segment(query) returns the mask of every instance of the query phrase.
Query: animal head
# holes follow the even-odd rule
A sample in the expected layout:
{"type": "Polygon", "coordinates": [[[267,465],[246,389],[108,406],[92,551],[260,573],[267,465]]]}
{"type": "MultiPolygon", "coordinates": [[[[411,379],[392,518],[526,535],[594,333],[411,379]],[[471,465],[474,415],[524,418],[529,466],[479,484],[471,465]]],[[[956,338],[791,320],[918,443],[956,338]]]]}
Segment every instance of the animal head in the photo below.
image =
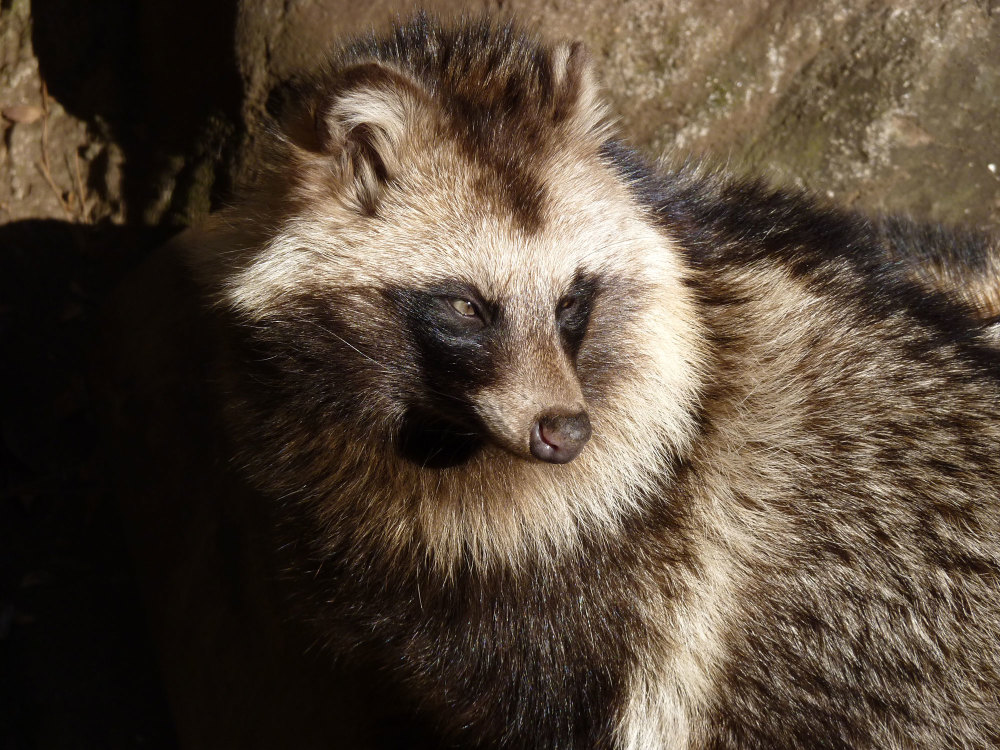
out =
{"type": "Polygon", "coordinates": [[[610,130],[587,54],[579,44],[544,47],[514,29],[485,22],[448,31],[421,18],[387,38],[356,43],[286,95],[270,165],[255,192],[221,219],[218,237],[195,254],[192,262],[239,333],[235,369],[248,371],[240,403],[265,453],[248,462],[273,486],[302,488],[331,507],[357,491],[373,505],[395,504],[411,518],[393,525],[402,539],[411,527],[442,557],[500,544],[506,554],[529,538],[544,544],[572,536],[586,522],[613,523],[684,449],[693,430],[700,355],[698,322],[678,254],[602,149],[610,130]],[[394,489],[384,491],[387,472],[394,489]]]}

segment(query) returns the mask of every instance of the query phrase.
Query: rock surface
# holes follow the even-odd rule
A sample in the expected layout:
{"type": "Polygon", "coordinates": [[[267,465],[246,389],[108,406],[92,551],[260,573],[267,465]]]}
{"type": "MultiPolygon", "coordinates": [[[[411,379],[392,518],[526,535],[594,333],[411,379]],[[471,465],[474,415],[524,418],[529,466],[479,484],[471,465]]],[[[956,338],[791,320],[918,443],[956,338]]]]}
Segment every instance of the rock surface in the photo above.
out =
{"type": "MultiPolygon", "coordinates": [[[[625,135],[650,154],[701,157],[742,170],[763,171],[778,183],[799,185],[871,211],[906,211],[920,218],[994,226],[1000,221],[1000,36],[1000,2],[990,1],[860,0],[709,0],[590,2],[586,0],[436,0],[419,4],[445,16],[489,12],[513,16],[550,38],[580,38],[588,44],[625,135]]],[[[249,165],[267,94],[276,81],[310,67],[337,39],[388,25],[395,16],[411,14],[417,3],[383,0],[360,5],[342,0],[247,0],[213,3],[211,13],[195,2],[151,1],[129,11],[107,0],[84,4],[81,0],[13,1],[0,15],[2,109],[47,106],[47,115],[32,122],[4,121],[0,221],[45,217],[70,220],[189,224],[220,200],[249,165]],[[53,99],[42,101],[40,72],[53,99]],[[47,157],[51,180],[41,167],[47,157]]]]}
{"type": "MultiPolygon", "coordinates": [[[[614,3],[579,0],[518,0],[480,4],[441,1],[425,5],[445,15],[489,8],[513,14],[549,38],[580,38],[588,44],[625,135],[648,153],[709,158],[712,162],[767,173],[778,183],[800,185],[840,201],[875,211],[909,212],[922,219],[1000,226],[1000,67],[1000,3],[840,0],[814,2],[705,0],[664,3],[635,0],[614,3]]],[[[292,3],[243,3],[238,48],[248,85],[244,113],[257,114],[269,83],[310,65],[334,37],[382,25],[408,3],[373,2],[364,13],[345,13],[346,4],[304,0],[292,3]]]]}

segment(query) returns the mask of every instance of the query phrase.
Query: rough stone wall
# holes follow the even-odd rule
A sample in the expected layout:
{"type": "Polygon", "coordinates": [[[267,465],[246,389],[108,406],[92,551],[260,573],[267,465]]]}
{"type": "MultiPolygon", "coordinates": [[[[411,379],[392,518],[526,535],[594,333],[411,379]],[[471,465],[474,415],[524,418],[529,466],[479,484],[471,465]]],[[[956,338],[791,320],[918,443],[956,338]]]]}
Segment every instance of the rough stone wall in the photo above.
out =
{"type": "Polygon", "coordinates": [[[800,185],[873,211],[901,211],[932,220],[1000,225],[1000,49],[1000,4],[995,0],[679,0],[675,2],[560,0],[378,0],[363,4],[338,0],[232,0],[210,4],[150,0],[129,11],[108,0],[11,0],[0,13],[0,105],[5,113],[0,186],[0,222],[43,216],[69,220],[189,224],[222,198],[248,165],[266,94],[275,81],[309,67],[338,38],[380,27],[420,6],[446,16],[487,11],[513,15],[550,38],[581,38],[589,45],[624,131],[636,145],[656,155],[705,157],[741,170],[763,171],[778,183],[800,185]],[[42,77],[52,98],[42,101],[42,77]]]}
{"type": "MultiPolygon", "coordinates": [[[[550,38],[582,38],[593,52],[609,97],[631,142],[656,155],[704,157],[739,169],[761,171],[783,184],[796,184],[872,211],[909,212],[924,219],[998,226],[1000,218],[1000,56],[1000,2],[910,0],[707,0],[591,2],[587,0],[510,0],[490,3],[446,2],[424,3],[446,15],[489,8],[513,14],[550,38]]],[[[328,44],[330,27],[355,34],[409,9],[410,2],[373,2],[364,13],[344,12],[348,4],[304,0],[296,3],[242,3],[240,37],[241,70],[249,72],[245,113],[256,113],[268,82],[304,67],[328,44]]]]}

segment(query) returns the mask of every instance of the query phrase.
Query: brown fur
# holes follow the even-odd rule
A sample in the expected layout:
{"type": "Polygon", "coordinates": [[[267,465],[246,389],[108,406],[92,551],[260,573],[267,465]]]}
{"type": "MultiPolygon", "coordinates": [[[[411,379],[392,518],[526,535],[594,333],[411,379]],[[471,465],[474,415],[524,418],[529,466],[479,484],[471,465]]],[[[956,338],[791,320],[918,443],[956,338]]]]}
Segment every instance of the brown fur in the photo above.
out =
{"type": "Polygon", "coordinates": [[[877,226],[891,262],[899,264],[910,277],[930,290],[952,295],[972,308],[981,319],[986,320],[1000,317],[1000,244],[995,237],[979,233],[911,222],[900,218],[889,218],[881,221],[877,226]]]}
{"type": "Polygon", "coordinates": [[[610,137],[587,58],[578,46],[547,48],[509,28],[484,22],[447,30],[421,18],[384,40],[358,42],[290,91],[270,161],[259,182],[183,250],[222,342],[212,359],[240,474],[252,482],[286,566],[283,580],[313,635],[331,651],[373,650],[450,739],[474,747],[590,748],[923,748],[1000,746],[1000,364],[965,307],[908,279],[886,260],[886,241],[861,219],[764,186],[687,168],[658,174],[610,137]],[[593,438],[570,464],[534,461],[522,443],[525,427],[551,404],[581,406],[593,424],[593,438]],[[483,314],[482,334],[457,333],[436,303],[472,299],[483,314]],[[567,295],[577,302],[584,326],[558,312],[567,295]]]}
{"type": "Polygon", "coordinates": [[[990,235],[932,225],[920,224],[897,218],[889,218],[879,223],[878,228],[890,262],[898,265],[902,273],[909,279],[931,291],[943,294],[968,307],[973,318],[982,322],[984,337],[988,343],[1000,344],[1000,241],[990,235]]]}

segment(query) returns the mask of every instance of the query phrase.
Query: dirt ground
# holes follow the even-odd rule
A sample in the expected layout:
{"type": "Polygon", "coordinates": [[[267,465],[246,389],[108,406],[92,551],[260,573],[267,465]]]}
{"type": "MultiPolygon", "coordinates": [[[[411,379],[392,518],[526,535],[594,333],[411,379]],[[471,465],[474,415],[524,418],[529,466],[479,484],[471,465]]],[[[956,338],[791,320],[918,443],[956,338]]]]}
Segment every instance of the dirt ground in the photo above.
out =
{"type": "MultiPolygon", "coordinates": [[[[99,445],[90,377],[90,350],[109,291],[154,247],[219,204],[251,167],[266,94],[275,82],[312,64],[333,41],[412,11],[415,3],[385,0],[359,6],[342,0],[173,0],[126,4],[113,0],[1,0],[0,10],[0,557],[0,748],[168,748],[175,742],[145,628],[143,610],[99,445]]],[[[443,13],[511,13],[550,38],[584,38],[629,140],[649,152],[679,159],[693,154],[733,168],[763,171],[779,182],[807,187],[840,202],[875,211],[903,211],[928,219],[1000,228],[1000,5],[996,1],[752,0],[604,0],[440,0],[423,4],[443,13]]]]}

